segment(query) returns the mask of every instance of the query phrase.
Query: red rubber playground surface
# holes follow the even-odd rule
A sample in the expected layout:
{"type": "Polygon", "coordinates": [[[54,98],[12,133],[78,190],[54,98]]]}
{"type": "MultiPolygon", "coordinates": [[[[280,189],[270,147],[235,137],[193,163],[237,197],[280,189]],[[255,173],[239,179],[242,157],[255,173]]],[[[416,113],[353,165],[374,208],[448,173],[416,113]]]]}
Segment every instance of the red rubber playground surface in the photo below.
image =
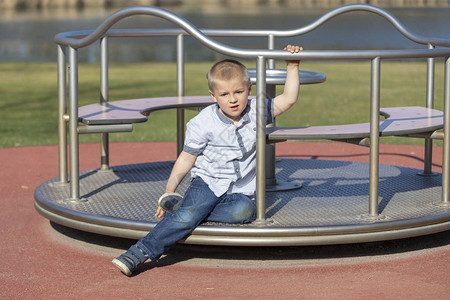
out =
{"type": "MultiPolygon", "coordinates": [[[[306,247],[224,247],[177,245],[156,263],[147,263],[131,279],[122,274],[109,262],[131,245],[134,241],[87,233],[64,227],[50,222],[35,211],[33,193],[38,184],[58,176],[56,145],[0,149],[0,212],[1,252],[0,299],[243,299],[437,299],[450,299],[450,231],[432,235],[400,240],[361,244],[306,247]]],[[[287,158],[368,161],[368,149],[348,144],[332,143],[293,142],[277,144],[277,156],[287,158]]],[[[111,148],[111,165],[116,165],[165,160],[175,160],[175,143],[112,143],[111,148]]],[[[380,163],[422,169],[423,146],[381,145],[380,163]]],[[[99,144],[81,144],[80,149],[80,170],[99,167],[99,144]]],[[[437,146],[434,150],[433,170],[441,172],[441,149],[437,146]]]]}

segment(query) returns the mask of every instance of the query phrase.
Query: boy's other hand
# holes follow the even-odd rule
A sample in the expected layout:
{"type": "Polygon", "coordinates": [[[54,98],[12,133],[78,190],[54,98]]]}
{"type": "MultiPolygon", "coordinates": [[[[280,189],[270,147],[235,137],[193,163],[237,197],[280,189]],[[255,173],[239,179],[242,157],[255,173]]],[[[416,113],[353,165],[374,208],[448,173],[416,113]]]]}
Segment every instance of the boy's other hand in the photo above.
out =
{"type": "Polygon", "coordinates": [[[166,212],[165,212],[159,205],[155,214],[156,217],[161,218],[165,215],[166,212]]]}

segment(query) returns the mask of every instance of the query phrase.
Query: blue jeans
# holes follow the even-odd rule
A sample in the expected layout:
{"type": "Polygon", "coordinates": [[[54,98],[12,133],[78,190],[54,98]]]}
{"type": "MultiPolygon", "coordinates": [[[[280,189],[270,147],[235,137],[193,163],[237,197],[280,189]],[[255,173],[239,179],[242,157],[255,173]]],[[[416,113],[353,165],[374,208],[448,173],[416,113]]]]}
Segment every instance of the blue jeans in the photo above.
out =
{"type": "Polygon", "coordinates": [[[230,194],[226,193],[218,197],[212,192],[204,181],[200,177],[196,177],[191,183],[184,196],[181,206],[174,213],[166,213],[164,217],[145,237],[138,241],[136,245],[153,261],[155,261],[174,244],[183,238],[198,226],[201,222],[205,221],[229,223],[247,223],[254,220],[256,211],[255,202],[247,196],[240,194],[230,194]]]}

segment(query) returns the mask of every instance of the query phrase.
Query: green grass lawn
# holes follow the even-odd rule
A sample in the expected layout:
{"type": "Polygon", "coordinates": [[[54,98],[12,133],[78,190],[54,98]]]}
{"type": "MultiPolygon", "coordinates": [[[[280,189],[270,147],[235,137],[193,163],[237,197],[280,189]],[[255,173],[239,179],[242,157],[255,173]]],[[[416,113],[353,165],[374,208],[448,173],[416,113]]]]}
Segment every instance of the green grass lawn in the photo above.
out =
{"type": "MultiPolygon", "coordinates": [[[[57,82],[56,63],[0,63],[0,147],[10,147],[34,145],[57,144],[57,82]]],[[[369,122],[370,62],[302,62],[301,69],[324,72],[327,76],[326,83],[302,86],[298,103],[288,112],[277,119],[277,126],[299,126],[339,124],[369,122]]],[[[176,74],[175,63],[146,63],[132,64],[112,63],[110,67],[110,100],[129,99],[141,97],[172,96],[176,95],[176,74]]],[[[425,106],[426,88],[426,63],[421,61],[403,62],[386,61],[382,63],[381,107],[400,106],[425,106]]],[[[152,112],[148,122],[134,125],[133,133],[118,133],[110,135],[110,141],[175,141],[176,110],[152,112]]],[[[79,69],[79,104],[83,105],[97,102],[99,98],[99,66],[95,64],[82,64],[79,69]]],[[[185,68],[186,76],[186,95],[207,95],[208,91],[205,75],[212,63],[188,63],[185,68]]],[[[436,68],[435,108],[443,110],[443,63],[439,61],[436,68]]],[[[382,143],[404,143],[422,144],[422,139],[397,138],[383,138],[382,143]]],[[[80,136],[80,142],[98,142],[100,136],[94,134],[80,136]]],[[[197,112],[187,111],[186,121],[197,112]]],[[[254,67],[254,62],[246,62],[247,67],[254,67]]],[[[277,66],[284,69],[284,62],[279,62],[277,66]]]]}

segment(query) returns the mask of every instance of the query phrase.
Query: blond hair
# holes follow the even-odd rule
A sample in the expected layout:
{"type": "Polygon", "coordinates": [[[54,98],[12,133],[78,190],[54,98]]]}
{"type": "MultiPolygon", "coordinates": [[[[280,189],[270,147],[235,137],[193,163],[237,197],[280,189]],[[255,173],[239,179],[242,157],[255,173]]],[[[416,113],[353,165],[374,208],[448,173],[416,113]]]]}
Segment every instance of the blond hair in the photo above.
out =
{"type": "Polygon", "coordinates": [[[214,87],[214,83],[217,81],[225,81],[230,80],[239,76],[241,77],[243,82],[248,86],[251,84],[249,75],[247,69],[243,64],[238,61],[230,59],[225,59],[213,65],[207,75],[209,89],[212,91],[214,87]]]}

